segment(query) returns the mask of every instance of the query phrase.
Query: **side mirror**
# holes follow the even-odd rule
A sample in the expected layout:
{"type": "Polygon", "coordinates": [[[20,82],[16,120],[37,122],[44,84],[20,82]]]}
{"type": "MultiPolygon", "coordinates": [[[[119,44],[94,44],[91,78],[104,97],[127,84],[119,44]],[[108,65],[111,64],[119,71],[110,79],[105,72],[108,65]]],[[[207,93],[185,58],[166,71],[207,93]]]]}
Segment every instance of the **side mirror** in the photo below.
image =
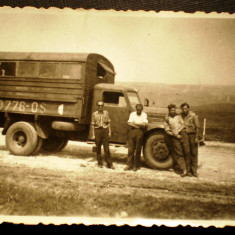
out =
{"type": "Polygon", "coordinates": [[[149,99],[145,98],[144,102],[144,106],[149,107],[149,99]]]}

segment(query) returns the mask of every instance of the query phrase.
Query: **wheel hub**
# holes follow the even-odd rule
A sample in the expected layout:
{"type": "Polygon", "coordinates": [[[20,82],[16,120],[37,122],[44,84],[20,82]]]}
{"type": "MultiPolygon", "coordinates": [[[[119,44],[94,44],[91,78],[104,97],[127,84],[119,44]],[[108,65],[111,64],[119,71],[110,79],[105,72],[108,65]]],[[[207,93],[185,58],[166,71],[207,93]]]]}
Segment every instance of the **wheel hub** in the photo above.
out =
{"type": "Polygon", "coordinates": [[[25,133],[21,131],[20,131],[18,132],[17,132],[14,134],[13,139],[18,146],[23,147],[26,143],[27,138],[26,137],[25,133]]]}
{"type": "Polygon", "coordinates": [[[165,142],[158,142],[154,144],[152,148],[153,156],[158,160],[163,160],[167,158],[169,154],[169,151],[167,146],[165,142]]]}
{"type": "Polygon", "coordinates": [[[23,143],[25,140],[25,136],[19,136],[18,141],[19,143],[23,143]]]}

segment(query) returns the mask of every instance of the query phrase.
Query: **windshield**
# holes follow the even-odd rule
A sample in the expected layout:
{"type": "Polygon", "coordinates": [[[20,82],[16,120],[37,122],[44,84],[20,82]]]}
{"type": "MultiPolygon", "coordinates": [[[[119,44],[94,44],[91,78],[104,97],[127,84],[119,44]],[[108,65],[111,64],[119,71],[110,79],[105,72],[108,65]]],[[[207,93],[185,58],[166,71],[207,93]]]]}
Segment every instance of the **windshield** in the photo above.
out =
{"type": "Polygon", "coordinates": [[[140,104],[141,103],[138,96],[136,92],[127,92],[128,97],[131,104],[131,106],[135,106],[136,104],[140,104]]]}

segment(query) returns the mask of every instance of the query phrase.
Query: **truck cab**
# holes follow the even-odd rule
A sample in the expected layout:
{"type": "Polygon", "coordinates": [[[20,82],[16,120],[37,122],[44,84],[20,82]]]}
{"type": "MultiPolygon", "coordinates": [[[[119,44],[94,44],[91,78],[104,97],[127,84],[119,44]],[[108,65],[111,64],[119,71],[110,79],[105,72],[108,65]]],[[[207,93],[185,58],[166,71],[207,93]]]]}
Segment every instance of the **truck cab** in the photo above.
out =
{"type": "MultiPolygon", "coordinates": [[[[99,83],[94,86],[93,98],[92,107],[92,113],[97,109],[96,102],[103,99],[104,105],[104,109],[108,111],[111,121],[111,130],[112,134],[110,138],[110,142],[116,144],[127,144],[128,138],[128,126],[127,122],[129,118],[131,112],[135,111],[135,105],[142,102],[136,89],[128,87],[113,85],[115,84],[107,84],[99,83]]],[[[143,154],[146,162],[150,167],[155,168],[167,168],[173,165],[173,161],[171,156],[170,145],[170,141],[167,137],[164,131],[164,119],[167,113],[167,109],[156,108],[152,108],[145,106],[143,111],[147,113],[149,123],[144,138],[143,154]]],[[[89,138],[91,138],[92,134],[90,131],[89,138]]]]}
{"type": "Polygon", "coordinates": [[[128,125],[127,123],[130,113],[135,110],[135,104],[140,103],[140,100],[136,89],[119,86],[112,84],[108,84],[100,83],[94,86],[93,98],[92,107],[92,113],[97,109],[96,105],[96,101],[103,100],[104,104],[104,109],[108,111],[111,121],[111,129],[112,135],[109,141],[113,143],[125,144],[127,141],[128,125]]]}

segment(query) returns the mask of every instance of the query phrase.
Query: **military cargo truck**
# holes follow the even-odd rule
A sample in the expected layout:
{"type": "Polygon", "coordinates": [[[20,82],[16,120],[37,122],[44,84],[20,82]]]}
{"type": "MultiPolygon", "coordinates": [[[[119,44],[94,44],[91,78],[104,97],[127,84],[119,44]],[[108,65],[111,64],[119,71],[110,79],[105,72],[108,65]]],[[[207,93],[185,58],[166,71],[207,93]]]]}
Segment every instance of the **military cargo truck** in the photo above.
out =
{"type": "MultiPolygon", "coordinates": [[[[137,91],[133,88],[114,85],[115,71],[114,67],[110,61],[102,55],[96,54],[62,53],[26,53],[0,52],[0,125],[3,129],[2,134],[6,136],[6,145],[8,149],[12,154],[25,156],[37,154],[40,150],[49,151],[60,151],[65,147],[69,140],[86,141],[91,141],[91,118],[92,114],[96,109],[96,103],[99,99],[104,101],[104,108],[109,111],[111,122],[111,127],[112,135],[109,143],[126,145],[127,141],[128,129],[127,121],[130,113],[135,110],[135,105],[141,101],[137,91]]],[[[170,150],[166,136],[164,132],[163,120],[166,114],[159,109],[149,112],[149,107],[145,107],[144,111],[148,114],[149,125],[145,135],[143,150],[143,154],[146,162],[151,168],[170,168],[173,162],[170,150]]]]}

